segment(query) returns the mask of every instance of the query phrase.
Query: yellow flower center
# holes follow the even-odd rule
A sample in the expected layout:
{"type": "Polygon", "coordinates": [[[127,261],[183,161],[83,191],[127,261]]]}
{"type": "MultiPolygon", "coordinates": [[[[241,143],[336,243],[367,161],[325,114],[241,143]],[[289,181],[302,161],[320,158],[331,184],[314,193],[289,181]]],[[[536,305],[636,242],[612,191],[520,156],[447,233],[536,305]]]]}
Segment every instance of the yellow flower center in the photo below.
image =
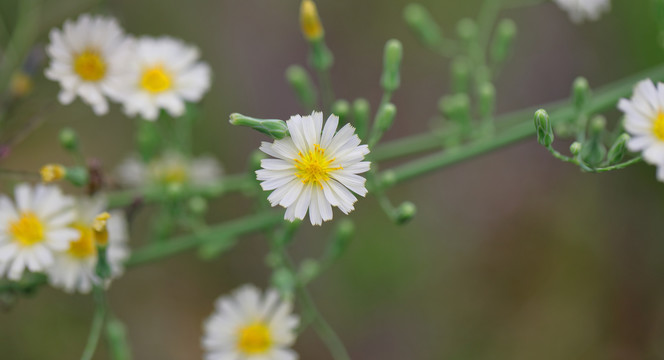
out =
{"type": "Polygon", "coordinates": [[[654,122],[652,132],[653,130],[654,135],[660,140],[664,141],[664,112],[659,112],[654,122]]]}
{"type": "Polygon", "coordinates": [[[188,174],[184,166],[173,166],[164,170],[162,177],[162,182],[169,184],[181,184],[186,182],[188,178],[188,174]]]}
{"type": "Polygon", "coordinates": [[[239,333],[239,337],[237,345],[241,352],[249,355],[262,354],[268,351],[272,344],[271,334],[269,329],[263,322],[257,322],[241,329],[239,333]]]}
{"type": "Polygon", "coordinates": [[[304,184],[316,184],[322,187],[322,183],[326,182],[330,179],[329,174],[331,171],[343,169],[340,167],[330,167],[336,158],[328,159],[325,154],[325,149],[321,148],[319,144],[315,144],[313,150],[309,150],[306,154],[298,153],[300,159],[293,159],[296,163],[295,167],[299,171],[295,174],[304,184]]]}
{"type": "Polygon", "coordinates": [[[70,242],[69,250],[67,250],[68,254],[74,257],[81,258],[86,258],[92,256],[96,256],[96,247],[94,241],[93,231],[91,227],[80,223],[75,223],[71,227],[79,231],[81,235],[78,239],[70,242]]]}
{"type": "Polygon", "coordinates": [[[170,89],[172,85],[172,78],[170,74],[166,71],[162,65],[157,65],[157,66],[145,69],[142,76],[141,81],[141,86],[149,92],[153,93],[157,93],[165,91],[170,89]]]}
{"type": "Polygon", "coordinates": [[[44,228],[42,224],[35,214],[31,212],[23,212],[18,220],[10,223],[10,233],[13,235],[14,239],[24,246],[31,246],[44,240],[44,228]]]}
{"type": "Polygon", "coordinates": [[[74,61],[74,70],[81,78],[87,81],[98,81],[104,77],[106,73],[106,63],[96,50],[86,50],[79,54],[78,54],[74,61]]]}

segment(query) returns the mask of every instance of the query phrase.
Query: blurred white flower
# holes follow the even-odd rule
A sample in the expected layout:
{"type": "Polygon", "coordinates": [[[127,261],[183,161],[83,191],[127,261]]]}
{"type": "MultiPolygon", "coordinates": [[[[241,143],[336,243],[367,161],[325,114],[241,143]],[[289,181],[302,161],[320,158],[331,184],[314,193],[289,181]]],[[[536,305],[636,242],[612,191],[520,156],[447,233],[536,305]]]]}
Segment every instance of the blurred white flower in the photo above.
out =
{"type": "Polygon", "coordinates": [[[323,127],[323,113],[314,112],[309,116],[292,116],[287,122],[290,136],[270,143],[264,142],[259,149],[276,159],[262,159],[261,164],[263,169],[256,171],[257,179],[261,181],[262,188],[267,191],[274,190],[268,198],[272,206],[280,205],[286,208],[285,219],[291,221],[304,218],[308,210],[310,220],[313,225],[319,225],[333,217],[332,206],[337,206],[345,214],[351,212],[357,199],[348,189],[361,196],[365,196],[367,192],[365,185],[366,179],[358,175],[370,170],[370,163],[362,160],[369,152],[368,145],[360,145],[361,141],[349,123],[336,132],[339,120],[337,116],[331,115],[323,127]]]}
{"type": "Polygon", "coordinates": [[[63,104],[70,104],[78,95],[85,102],[91,106],[98,116],[107,113],[109,108],[106,96],[116,98],[118,94],[118,88],[127,81],[128,71],[128,62],[133,54],[133,40],[125,34],[115,19],[107,17],[85,15],[80,16],[75,22],[69,21],[65,22],[63,30],[53,29],[50,33],[50,42],[46,48],[51,60],[49,67],[45,71],[46,78],[60,82],[61,88],[58,100],[63,104]]]}
{"type": "Polygon", "coordinates": [[[580,23],[586,20],[590,20],[594,21],[599,19],[602,13],[610,11],[611,5],[610,0],[554,0],[559,7],[568,12],[571,20],[576,23],[580,23]]]}
{"type": "Polygon", "coordinates": [[[118,179],[123,185],[131,187],[139,187],[149,185],[158,185],[181,184],[189,183],[197,185],[211,184],[221,179],[222,170],[217,160],[210,156],[203,156],[190,159],[175,151],[166,151],[159,157],[153,159],[147,164],[141,161],[138,156],[132,156],[123,161],[118,168],[116,172],[118,179]]]}
{"type": "Polygon", "coordinates": [[[292,303],[282,300],[276,290],[268,290],[264,297],[256,287],[249,285],[245,285],[235,291],[232,295],[221,297],[217,300],[215,312],[207,319],[202,344],[206,353],[205,360],[294,360],[298,358],[297,353],[290,349],[296,338],[295,331],[300,319],[292,313],[292,303]]]}
{"type": "MultiPolygon", "coordinates": [[[[80,235],[77,239],[71,241],[67,250],[55,254],[55,263],[48,268],[49,281],[54,286],[69,292],[89,293],[94,285],[99,284],[100,280],[95,272],[98,253],[92,226],[97,216],[106,210],[107,204],[106,198],[102,196],[92,198],[82,198],[76,200],[75,207],[76,216],[70,227],[79,231],[80,235]]],[[[111,271],[111,279],[120,276],[124,269],[123,263],[129,257],[129,250],[126,244],[128,237],[126,220],[122,211],[113,211],[107,222],[108,240],[106,251],[107,260],[111,271]]]]}
{"type": "Polygon", "coordinates": [[[0,277],[7,273],[7,277],[13,280],[20,279],[25,269],[35,272],[43,271],[54,263],[54,252],[66,250],[70,242],[80,236],[80,232],[67,226],[75,220],[75,212],[73,208],[73,199],[62,194],[61,190],[55,186],[37,185],[33,187],[27,184],[18,184],[15,189],[15,205],[6,195],[0,195],[0,277]]]}
{"type": "Polygon", "coordinates": [[[166,37],[153,38],[149,37],[140,37],[136,43],[136,51],[131,68],[131,80],[124,84],[123,94],[121,98],[127,115],[132,116],[139,115],[148,120],[156,120],[159,115],[159,110],[163,108],[172,116],[177,117],[183,115],[185,110],[185,101],[192,102],[198,102],[210,86],[211,74],[209,66],[205,63],[198,61],[199,55],[198,49],[174,38],[166,37]]]}
{"type": "Polygon", "coordinates": [[[664,181],[664,83],[658,83],[657,86],[649,79],[639,82],[636,86],[631,100],[621,99],[618,106],[620,110],[625,113],[624,128],[632,137],[627,144],[629,150],[635,152],[641,151],[645,161],[658,166],[657,175],[658,180],[664,181]]]}

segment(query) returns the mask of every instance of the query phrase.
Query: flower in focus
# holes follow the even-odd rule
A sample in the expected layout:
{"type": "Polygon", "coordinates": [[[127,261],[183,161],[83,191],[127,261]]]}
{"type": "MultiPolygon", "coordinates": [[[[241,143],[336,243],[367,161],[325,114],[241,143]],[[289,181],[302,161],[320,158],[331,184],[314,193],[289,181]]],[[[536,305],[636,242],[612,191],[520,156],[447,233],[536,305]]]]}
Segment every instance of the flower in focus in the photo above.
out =
{"type": "MultiPolygon", "coordinates": [[[[55,263],[48,268],[49,279],[51,284],[68,292],[75,292],[86,293],[90,292],[94,284],[98,284],[100,280],[95,272],[98,257],[98,252],[93,227],[97,215],[105,211],[107,206],[107,200],[103,197],[77,199],[74,207],[76,215],[74,221],[70,224],[71,228],[78,230],[81,236],[69,242],[69,247],[63,252],[55,253],[55,263]]],[[[106,249],[106,257],[110,268],[111,279],[120,276],[123,271],[123,264],[130,254],[126,244],[128,237],[126,220],[122,211],[113,211],[107,222],[108,234],[108,241],[106,249]]]]}
{"type": "Polygon", "coordinates": [[[354,210],[353,204],[358,200],[350,191],[364,197],[367,192],[365,185],[366,179],[358,175],[370,170],[370,163],[362,160],[369,152],[368,145],[360,145],[361,141],[350,124],[347,124],[337,132],[338,116],[330,115],[323,129],[323,113],[313,112],[311,116],[292,116],[287,122],[290,136],[270,143],[264,142],[259,149],[276,159],[265,159],[261,161],[262,169],[255,171],[264,191],[274,190],[268,198],[272,206],[280,205],[286,208],[285,219],[291,221],[298,219],[303,220],[308,210],[310,220],[313,225],[318,225],[333,218],[332,206],[338,207],[345,215],[354,210]]]}
{"type": "Polygon", "coordinates": [[[119,180],[123,185],[131,187],[139,187],[149,185],[160,185],[183,184],[189,183],[197,185],[203,185],[213,183],[217,181],[221,178],[222,171],[220,166],[216,159],[210,156],[203,156],[190,159],[175,151],[167,151],[159,157],[153,159],[147,164],[143,163],[137,156],[130,157],[120,164],[117,170],[117,175],[119,180]]]}
{"type": "Polygon", "coordinates": [[[149,37],[142,37],[137,40],[136,51],[131,68],[131,80],[124,84],[123,95],[120,100],[124,103],[125,112],[130,116],[139,115],[148,120],[156,120],[159,115],[159,110],[163,108],[172,116],[177,117],[183,115],[185,110],[185,101],[194,102],[199,101],[210,86],[211,71],[208,65],[198,61],[199,55],[198,49],[179,40],[168,37],[153,38],[149,37]]]}
{"type": "Polygon", "coordinates": [[[559,7],[568,12],[571,20],[576,23],[580,23],[587,19],[593,21],[598,20],[602,13],[609,11],[611,6],[610,0],[554,0],[559,7]]]}
{"type": "Polygon", "coordinates": [[[290,349],[296,338],[295,331],[300,319],[292,313],[292,303],[282,300],[276,290],[268,290],[264,297],[258,289],[250,285],[245,285],[235,291],[232,295],[220,297],[217,301],[215,312],[207,319],[202,344],[206,352],[205,360],[294,360],[298,358],[297,353],[290,349]]]}
{"type": "Polygon", "coordinates": [[[15,205],[6,195],[0,195],[0,277],[7,272],[7,277],[13,280],[19,280],[26,268],[34,272],[42,271],[54,263],[54,252],[66,250],[70,242],[80,236],[80,232],[67,226],[75,220],[75,212],[73,208],[73,199],[62,194],[58,187],[39,184],[33,187],[27,184],[18,184],[15,189],[15,205]]]}
{"type": "Polygon", "coordinates": [[[658,166],[657,177],[659,181],[664,181],[664,83],[658,83],[657,86],[649,79],[639,82],[636,86],[631,100],[621,99],[618,106],[620,110],[625,113],[624,128],[632,137],[627,144],[629,150],[635,152],[641,151],[645,161],[658,166]]]}
{"type": "Polygon", "coordinates": [[[63,104],[70,104],[78,96],[93,108],[94,114],[101,115],[107,113],[109,108],[106,96],[117,97],[117,89],[126,79],[128,62],[132,54],[133,40],[125,34],[115,19],[107,17],[85,15],[79,17],[75,22],[69,21],[65,22],[63,29],[53,29],[50,33],[50,42],[46,50],[51,59],[50,66],[44,71],[47,78],[59,82],[62,88],[59,95],[59,101],[63,104]]]}

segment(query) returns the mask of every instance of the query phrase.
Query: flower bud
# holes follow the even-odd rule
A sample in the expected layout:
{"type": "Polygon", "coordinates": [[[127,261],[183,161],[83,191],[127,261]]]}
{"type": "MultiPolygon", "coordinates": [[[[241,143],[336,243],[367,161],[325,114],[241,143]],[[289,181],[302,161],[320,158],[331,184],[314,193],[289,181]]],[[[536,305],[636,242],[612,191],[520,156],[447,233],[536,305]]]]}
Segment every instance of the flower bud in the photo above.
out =
{"type": "Polygon", "coordinates": [[[451,66],[452,76],[452,91],[455,93],[467,93],[468,91],[470,76],[470,67],[467,60],[462,58],[456,58],[453,62],[451,66]]]}
{"type": "Polygon", "coordinates": [[[396,209],[395,218],[397,224],[401,225],[405,224],[411,220],[415,216],[416,212],[416,206],[411,202],[404,202],[396,209]]]}
{"type": "Polygon", "coordinates": [[[578,113],[584,110],[591,96],[590,86],[587,80],[583,77],[579,77],[574,81],[573,88],[573,103],[578,113]]]}
{"type": "Polygon", "coordinates": [[[65,179],[70,182],[74,185],[79,187],[88,184],[89,180],[89,172],[87,168],[78,166],[76,167],[70,167],[66,169],[65,179]]]}
{"type": "Polygon", "coordinates": [[[191,198],[190,198],[188,202],[188,206],[190,211],[194,214],[199,215],[204,215],[207,211],[208,206],[207,205],[207,200],[204,198],[200,196],[195,196],[191,198]]]}
{"type": "Polygon", "coordinates": [[[305,284],[316,278],[320,274],[321,268],[320,263],[313,259],[306,259],[301,262],[298,273],[298,277],[301,282],[305,284]]]}
{"type": "Polygon", "coordinates": [[[396,183],[396,175],[393,170],[385,170],[382,174],[380,179],[380,183],[383,188],[391,187],[392,186],[396,183]]]}
{"type": "Polygon", "coordinates": [[[606,126],[606,118],[600,115],[593,117],[590,122],[589,129],[589,134],[591,138],[595,139],[599,139],[602,134],[605,130],[606,126]]]}
{"type": "Polygon", "coordinates": [[[475,21],[469,18],[465,18],[460,20],[457,24],[457,33],[458,37],[468,43],[472,42],[477,36],[478,32],[477,23],[476,25],[475,21]]]}
{"type": "Polygon", "coordinates": [[[43,182],[47,183],[52,182],[63,179],[66,175],[67,170],[64,166],[57,164],[49,164],[42,167],[40,171],[40,174],[43,182]]]}
{"type": "Polygon", "coordinates": [[[108,243],[108,234],[107,223],[111,216],[108,212],[103,212],[95,217],[92,225],[92,229],[94,234],[95,243],[99,246],[105,247],[108,243]]]}
{"type": "Polygon", "coordinates": [[[535,125],[537,132],[538,143],[544,146],[549,147],[553,143],[554,139],[554,135],[551,123],[548,114],[545,110],[541,109],[535,113],[534,119],[535,125]]]}
{"type": "Polygon", "coordinates": [[[315,107],[317,100],[317,91],[311,79],[306,71],[303,67],[296,65],[291,65],[286,72],[286,78],[300,103],[308,109],[312,109],[315,107]]]}
{"type": "Polygon", "coordinates": [[[271,281],[272,285],[276,288],[283,297],[289,298],[292,294],[296,283],[296,279],[293,273],[289,269],[282,267],[275,270],[272,275],[271,281]]]}
{"type": "Polygon", "coordinates": [[[242,126],[246,126],[272,137],[275,139],[281,139],[288,135],[288,128],[285,122],[281,120],[271,119],[258,119],[245,116],[237,113],[230,114],[229,122],[233,125],[242,126]]]}
{"type": "Polygon", "coordinates": [[[464,93],[442,97],[438,104],[441,111],[445,116],[459,125],[466,131],[468,131],[470,127],[470,99],[468,95],[464,93]]]}
{"type": "Polygon", "coordinates": [[[362,139],[366,139],[368,128],[370,116],[370,106],[369,102],[365,99],[360,98],[354,101],[352,108],[354,122],[357,132],[358,136],[362,139]]]}
{"type": "Polygon", "coordinates": [[[323,27],[317,10],[316,4],[311,0],[302,0],[300,8],[300,19],[301,29],[304,36],[308,41],[315,41],[319,40],[323,37],[324,33],[323,27]]]}
{"type": "Polygon", "coordinates": [[[122,360],[127,360],[131,357],[130,353],[131,353],[127,339],[127,333],[125,325],[121,321],[114,317],[112,317],[107,321],[106,330],[108,346],[112,359],[122,360]]]}
{"type": "Polygon", "coordinates": [[[496,99],[496,94],[495,87],[490,83],[483,83],[479,88],[479,110],[480,116],[484,118],[490,117],[494,114],[496,99]]]}
{"type": "Polygon", "coordinates": [[[570,145],[570,153],[575,156],[578,156],[580,153],[582,149],[582,145],[580,142],[576,141],[570,145]]]}
{"type": "Polygon", "coordinates": [[[510,19],[503,19],[497,26],[492,45],[491,52],[491,58],[494,63],[501,63],[505,61],[512,47],[513,41],[517,32],[517,28],[514,21],[510,19]]]}
{"type": "Polygon", "coordinates": [[[31,76],[27,73],[21,70],[19,70],[12,75],[9,87],[10,93],[14,98],[21,98],[29,95],[33,88],[33,82],[31,76]]]}
{"type": "Polygon", "coordinates": [[[407,24],[421,42],[427,46],[432,47],[436,47],[442,43],[442,34],[439,26],[432,18],[429,12],[422,5],[411,3],[404,10],[404,17],[407,24]]]}
{"type": "Polygon", "coordinates": [[[384,64],[383,73],[381,79],[381,84],[384,90],[388,92],[392,92],[399,88],[400,84],[400,67],[403,55],[403,51],[401,42],[395,39],[391,39],[386,44],[384,50],[384,64]]]}
{"type": "Polygon", "coordinates": [[[333,114],[338,116],[340,120],[341,123],[344,123],[348,121],[348,116],[350,112],[350,104],[345,100],[341,99],[334,102],[332,106],[332,112],[333,114]]]}
{"type": "Polygon", "coordinates": [[[628,134],[624,133],[618,137],[609,150],[607,157],[609,164],[614,164],[620,162],[623,158],[626,153],[626,144],[628,140],[629,142],[630,137],[628,134]]]}
{"type": "Polygon", "coordinates": [[[378,111],[377,117],[376,118],[376,122],[375,126],[380,132],[384,132],[388,130],[393,124],[396,114],[396,108],[392,103],[387,103],[381,107],[378,111]]]}
{"type": "Polygon", "coordinates": [[[77,134],[73,129],[69,128],[63,128],[59,134],[59,141],[61,146],[65,149],[71,152],[78,150],[78,138],[77,134]]]}

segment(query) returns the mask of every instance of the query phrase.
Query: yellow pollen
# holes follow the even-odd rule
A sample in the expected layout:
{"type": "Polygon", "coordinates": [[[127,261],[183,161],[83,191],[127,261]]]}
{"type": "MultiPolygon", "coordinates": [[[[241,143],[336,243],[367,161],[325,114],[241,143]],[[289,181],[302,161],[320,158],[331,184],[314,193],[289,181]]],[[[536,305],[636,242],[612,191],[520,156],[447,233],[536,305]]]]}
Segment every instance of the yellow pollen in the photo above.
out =
{"type": "Polygon", "coordinates": [[[92,228],[79,223],[70,226],[79,231],[81,235],[78,239],[70,242],[69,248],[67,252],[71,255],[78,258],[86,258],[92,256],[96,256],[96,247],[94,241],[94,236],[92,228]]]}
{"type": "Polygon", "coordinates": [[[305,184],[318,184],[322,189],[322,183],[330,180],[329,173],[335,170],[341,170],[342,166],[336,167],[331,167],[331,165],[335,160],[336,158],[328,159],[325,154],[325,149],[321,148],[319,144],[314,144],[313,150],[309,150],[306,154],[298,153],[300,159],[294,159],[296,164],[295,166],[298,171],[295,175],[305,184]]]}
{"type": "Polygon", "coordinates": [[[184,166],[172,166],[164,170],[162,177],[162,181],[167,184],[180,184],[185,183],[188,179],[188,174],[184,166]]]}
{"type": "Polygon", "coordinates": [[[74,70],[83,80],[95,82],[100,80],[106,75],[106,63],[96,50],[86,50],[77,55],[74,61],[74,70]]]}
{"type": "Polygon", "coordinates": [[[170,89],[172,85],[172,78],[170,74],[166,71],[162,65],[158,65],[153,67],[145,69],[142,76],[141,81],[141,86],[149,92],[154,93],[159,93],[170,89]]]}
{"type": "Polygon", "coordinates": [[[257,322],[240,329],[237,345],[241,352],[247,355],[251,355],[262,354],[268,351],[272,345],[272,341],[270,331],[266,325],[261,322],[257,322]]]}
{"type": "Polygon", "coordinates": [[[108,242],[108,234],[107,223],[108,219],[112,216],[107,212],[103,212],[96,217],[91,227],[93,232],[95,243],[100,246],[106,246],[108,242]]]}
{"type": "Polygon", "coordinates": [[[664,112],[659,112],[654,122],[652,130],[655,136],[660,140],[664,141],[664,112]]]}
{"type": "Polygon", "coordinates": [[[40,171],[41,176],[43,182],[52,182],[64,178],[66,174],[66,170],[63,166],[56,164],[49,164],[42,167],[40,171]]]}
{"type": "Polygon", "coordinates": [[[44,228],[42,224],[35,214],[31,212],[23,212],[18,220],[10,223],[10,232],[13,236],[15,240],[24,246],[31,246],[44,240],[44,228]]]}

